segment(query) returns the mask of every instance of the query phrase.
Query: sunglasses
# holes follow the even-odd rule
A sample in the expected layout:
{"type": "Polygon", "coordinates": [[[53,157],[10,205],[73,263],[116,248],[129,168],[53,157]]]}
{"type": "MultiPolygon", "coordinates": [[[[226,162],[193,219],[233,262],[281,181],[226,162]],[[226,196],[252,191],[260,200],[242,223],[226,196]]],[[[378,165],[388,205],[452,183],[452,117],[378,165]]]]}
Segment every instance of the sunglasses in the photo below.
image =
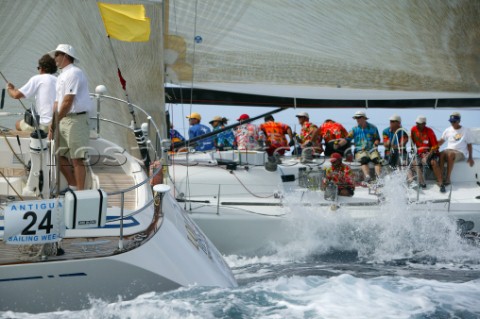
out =
{"type": "Polygon", "coordinates": [[[55,52],[54,56],[56,57],[60,55],[65,55],[65,53],[59,52],[55,52]]]}

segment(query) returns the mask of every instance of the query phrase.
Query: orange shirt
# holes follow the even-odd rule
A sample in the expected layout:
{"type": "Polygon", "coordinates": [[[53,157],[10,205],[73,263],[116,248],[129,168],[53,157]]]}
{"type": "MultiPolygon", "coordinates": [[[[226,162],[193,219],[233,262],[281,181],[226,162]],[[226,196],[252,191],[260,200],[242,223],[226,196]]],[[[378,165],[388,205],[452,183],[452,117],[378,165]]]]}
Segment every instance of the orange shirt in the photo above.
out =
{"type": "Polygon", "coordinates": [[[320,142],[322,137],[325,141],[326,144],[332,140],[333,140],[341,138],[346,138],[348,135],[348,133],[344,127],[339,123],[332,121],[326,121],[319,127],[320,142]]]}
{"type": "Polygon", "coordinates": [[[285,136],[289,128],[289,126],[280,122],[274,122],[271,121],[260,124],[259,128],[263,131],[266,137],[267,142],[269,142],[272,147],[288,147],[288,143],[285,136]]]}
{"type": "Polygon", "coordinates": [[[424,127],[423,131],[418,130],[417,126],[413,126],[411,130],[411,137],[417,148],[417,153],[420,154],[429,152],[430,150],[434,151],[438,151],[439,147],[437,139],[432,129],[428,127],[424,127]]]}

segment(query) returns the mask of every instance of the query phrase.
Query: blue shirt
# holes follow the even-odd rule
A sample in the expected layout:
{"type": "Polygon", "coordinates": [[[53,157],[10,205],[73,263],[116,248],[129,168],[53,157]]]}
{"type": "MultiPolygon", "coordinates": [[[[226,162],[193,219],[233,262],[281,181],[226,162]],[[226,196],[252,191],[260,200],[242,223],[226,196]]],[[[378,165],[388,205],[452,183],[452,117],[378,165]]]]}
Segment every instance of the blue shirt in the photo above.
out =
{"type": "Polygon", "coordinates": [[[380,141],[379,133],[377,127],[367,122],[365,129],[359,126],[353,127],[348,136],[348,140],[352,141],[355,146],[355,152],[363,150],[370,151],[374,146],[374,141],[380,141]]]}
{"type": "MultiPolygon", "coordinates": [[[[203,135],[211,132],[211,131],[207,126],[200,124],[195,124],[189,128],[189,138],[191,139],[195,137],[203,135]]],[[[204,151],[211,150],[214,148],[214,144],[212,136],[207,138],[203,139],[196,142],[195,150],[199,151],[204,151]]]]}
{"type": "MultiPolygon", "coordinates": [[[[219,147],[228,147],[232,148],[235,140],[235,138],[232,130],[227,130],[216,135],[215,142],[218,148],[219,147]]],[[[222,129],[220,128],[222,127],[218,126],[214,128],[214,131],[222,129]]]]}
{"type": "Polygon", "coordinates": [[[174,129],[170,129],[170,139],[174,142],[186,141],[185,140],[185,139],[178,131],[174,129]]]}

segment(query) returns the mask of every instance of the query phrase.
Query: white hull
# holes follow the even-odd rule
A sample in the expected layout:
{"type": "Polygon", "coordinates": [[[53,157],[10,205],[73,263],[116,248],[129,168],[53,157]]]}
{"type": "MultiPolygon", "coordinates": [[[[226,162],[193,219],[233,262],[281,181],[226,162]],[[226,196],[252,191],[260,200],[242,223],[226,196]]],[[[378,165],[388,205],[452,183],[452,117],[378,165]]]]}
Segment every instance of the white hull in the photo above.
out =
{"type": "MultiPolygon", "coordinates": [[[[10,245],[5,243],[5,221],[2,210],[0,215],[0,260],[0,311],[37,312],[88,308],[93,298],[112,303],[119,299],[132,299],[140,294],[153,291],[160,292],[175,289],[182,286],[197,285],[227,287],[235,286],[236,282],[230,270],[217,250],[176,202],[169,193],[154,195],[148,182],[140,185],[147,177],[137,160],[126,153],[117,154],[115,145],[101,138],[93,138],[90,143],[93,149],[113,152],[99,154],[101,158],[108,157],[108,164],[122,163],[114,167],[91,163],[89,182],[93,188],[103,187],[112,194],[116,188],[137,187],[125,194],[123,231],[120,235],[121,224],[120,219],[122,206],[118,195],[108,196],[107,221],[106,227],[81,229],[67,229],[61,242],[65,254],[42,252],[42,244],[26,245],[10,245]]],[[[5,209],[5,195],[16,196],[2,179],[2,209],[5,209]]],[[[22,182],[13,177],[9,177],[14,187],[22,182]]],[[[28,147],[28,140],[22,140],[22,147],[28,147]]],[[[21,153],[28,154],[28,148],[21,153]]],[[[13,156],[6,151],[4,155],[13,156]]],[[[12,161],[5,157],[4,161],[12,161]]]]}
{"type": "MultiPolygon", "coordinates": [[[[337,214],[343,214],[354,221],[380,217],[388,212],[382,203],[384,195],[377,195],[374,188],[357,187],[353,198],[339,197],[337,202],[324,200],[324,192],[299,186],[298,169],[303,167],[314,172],[326,164],[319,163],[303,165],[296,159],[284,159],[275,172],[267,171],[263,165],[239,165],[234,171],[215,164],[215,158],[228,156],[218,153],[212,154],[194,154],[189,156],[188,164],[184,155],[177,155],[170,170],[173,194],[184,206],[191,216],[223,254],[234,254],[255,255],[268,253],[272,245],[283,245],[291,241],[291,220],[289,215],[292,210],[300,211],[305,207],[318,207],[318,211],[333,211],[337,214]]],[[[449,216],[453,221],[459,218],[475,222],[475,231],[480,230],[480,200],[476,198],[480,193],[480,187],[476,185],[480,160],[471,168],[465,163],[457,163],[452,174],[452,188],[447,187],[447,193],[442,194],[432,180],[426,189],[420,191],[418,201],[416,191],[408,189],[402,184],[391,192],[405,198],[405,205],[413,216],[423,216],[426,210],[438,212],[439,216],[449,216]]],[[[250,152],[251,161],[261,162],[262,155],[255,159],[255,152],[250,152]]]]}
{"type": "Polygon", "coordinates": [[[214,247],[206,240],[205,245],[208,250],[208,255],[202,249],[198,249],[187,237],[185,224],[188,219],[167,195],[164,205],[166,211],[163,223],[157,233],[143,245],[130,251],[107,257],[6,265],[0,267],[0,289],[2,296],[0,303],[0,309],[4,311],[9,310],[19,312],[41,312],[65,309],[72,310],[88,307],[92,299],[99,299],[110,302],[120,299],[131,299],[143,293],[154,291],[160,292],[175,289],[181,286],[198,285],[228,287],[237,285],[230,271],[214,247]]]}

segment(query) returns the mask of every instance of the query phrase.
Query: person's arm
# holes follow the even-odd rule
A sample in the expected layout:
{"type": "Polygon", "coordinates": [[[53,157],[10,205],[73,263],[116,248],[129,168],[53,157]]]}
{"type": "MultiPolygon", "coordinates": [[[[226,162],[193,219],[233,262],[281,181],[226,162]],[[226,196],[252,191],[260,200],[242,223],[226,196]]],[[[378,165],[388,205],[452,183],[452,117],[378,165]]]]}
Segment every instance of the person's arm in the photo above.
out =
{"type": "Polygon", "coordinates": [[[473,167],[474,163],[473,156],[472,148],[472,144],[467,144],[468,153],[468,157],[467,162],[470,166],[471,167],[473,167]]]}
{"type": "Polygon", "coordinates": [[[15,87],[11,82],[7,83],[7,92],[10,97],[14,99],[20,99],[25,97],[24,94],[17,89],[15,89],[15,87]]]}
{"type": "Polygon", "coordinates": [[[62,103],[58,111],[58,121],[61,121],[70,111],[72,107],[75,96],[76,95],[65,95],[62,101],[62,103]]]}

